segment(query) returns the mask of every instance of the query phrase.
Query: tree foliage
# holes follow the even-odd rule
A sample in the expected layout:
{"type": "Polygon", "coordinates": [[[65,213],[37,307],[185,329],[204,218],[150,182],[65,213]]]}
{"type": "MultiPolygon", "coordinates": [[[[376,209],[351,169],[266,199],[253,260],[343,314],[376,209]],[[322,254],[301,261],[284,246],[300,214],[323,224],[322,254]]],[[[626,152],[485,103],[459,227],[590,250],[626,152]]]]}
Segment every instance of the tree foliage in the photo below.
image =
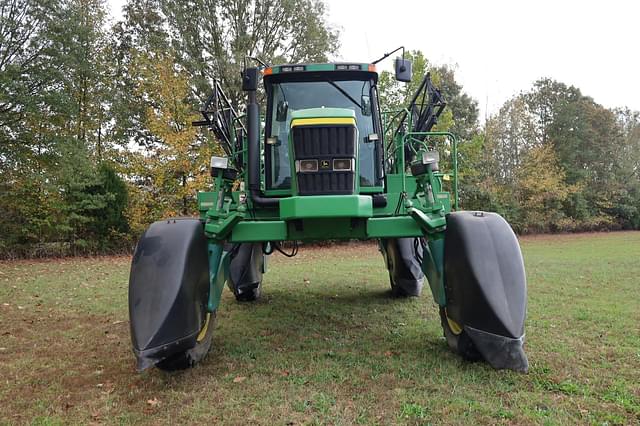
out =
{"type": "Polygon", "coordinates": [[[161,57],[151,58],[142,54],[134,61],[141,79],[135,89],[136,95],[153,100],[147,107],[144,114],[145,126],[154,139],[154,143],[145,145],[144,149],[130,152],[128,158],[126,171],[134,185],[132,189],[137,194],[130,211],[130,218],[136,229],[141,230],[151,221],[164,217],[188,215],[196,209],[195,198],[196,192],[205,188],[208,180],[208,161],[212,153],[212,144],[200,136],[191,122],[199,118],[194,112],[193,106],[189,100],[189,85],[185,73],[177,70],[172,57],[161,57]]]}
{"type": "Polygon", "coordinates": [[[326,22],[324,2],[317,0],[246,0],[236,1],[202,0],[174,1],[160,0],[161,9],[171,30],[169,36],[178,61],[189,73],[197,95],[202,101],[208,96],[213,78],[220,79],[234,105],[241,105],[241,81],[239,72],[248,56],[259,58],[269,64],[288,63],[323,62],[338,49],[338,33],[326,22]]]}
{"type": "Polygon", "coordinates": [[[0,256],[81,253],[114,250],[131,245],[150,222],[164,216],[193,214],[196,192],[207,187],[208,160],[216,145],[209,135],[197,131],[191,125],[200,102],[207,96],[214,76],[224,82],[239,105],[240,99],[238,72],[246,56],[256,56],[271,62],[320,61],[337,51],[337,32],[327,24],[323,2],[316,0],[244,1],[240,2],[193,0],[188,2],[163,0],[129,0],[123,7],[123,19],[110,28],[104,0],[6,0],[0,6],[0,224],[3,230],[0,242],[0,256]]]}
{"type": "MultiPolygon", "coordinates": [[[[166,216],[190,214],[194,211],[196,191],[207,187],[209,155],[219,149],[209,133],[197,131],[190,125],[215,78],[220,80],[237,106],[243,105],[239,71],[250,55],[271,64],[327,61],[339,48],[338,31],[329,24],[322,0],[185,0],[129,0],[124,4],[122,20],[112,25],[107,18],[105,0],[6,0],[0,3],[0,229],[0,257],[103,252],[129,248],[150,222],[166,216]]],[[[382,72],[378,83],[384,111],[403,108],[427,71],[449,103],[435,128],[460,135],[459,160],[461,205],[467,209],[495,210],[506,216],[518,232],[538,232],[601,229],[640,228],[640,113],[626,108],[606,109],[574,87],[551,79],[538,79],[530,89],[511,98],[482,127],[478,121],[478,105],[456,79],[455,68],[431,63],[420,50],[406,54],[413,61],[414,79],[409,85],[395,81],[390,73],[382,72]]]]}
{"type": "Polygon", "coordinates": [[[505,103],[498,113],[489,119],[485,127],[485,164],[491,164],[486,173],[492,184],[487,186],[488,198],[502,200],[494,207],[513,221],[517,229],[523,232],[536,232],[636,228],[640,217],[638,208],[640,204],[638,170],[640,151],[638,151],[637,114],[629,110],[610,110],[598,104],[591,98],[583,95],[579,89],[550,79],[537,80],[530,91],[517,95],[505,103]],[[542,199],[527,190],[535,182],[543,182],[540,195],[552,196],[553,203],[547,198],[542,199]]]}

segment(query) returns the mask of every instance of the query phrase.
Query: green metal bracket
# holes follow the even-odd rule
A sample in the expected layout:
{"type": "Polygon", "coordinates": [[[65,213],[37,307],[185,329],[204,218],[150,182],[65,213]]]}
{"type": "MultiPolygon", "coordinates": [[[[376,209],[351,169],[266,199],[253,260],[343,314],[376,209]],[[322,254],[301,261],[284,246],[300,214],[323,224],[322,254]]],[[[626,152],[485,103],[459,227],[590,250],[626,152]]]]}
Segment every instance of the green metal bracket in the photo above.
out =
{"type": "Polygon", "coordinates": [[[408,209],[409,215],[414,219],[425,232],[429,234],[431,233],[444,231],[446,224],[446,219],[444,216],[440,216],[433,218],[418,209],[412,207],[408,209]]]}
{"type": "Polygon", "coordinates": [[[223,240],[229,234],[236,224],[237,224],[244,218],[244,214],[238,212],[234,212],[225,217],[222,217],[217,220],[213,220],[205,224],[205,233],[213,238],[217,240],[223,240]]]}

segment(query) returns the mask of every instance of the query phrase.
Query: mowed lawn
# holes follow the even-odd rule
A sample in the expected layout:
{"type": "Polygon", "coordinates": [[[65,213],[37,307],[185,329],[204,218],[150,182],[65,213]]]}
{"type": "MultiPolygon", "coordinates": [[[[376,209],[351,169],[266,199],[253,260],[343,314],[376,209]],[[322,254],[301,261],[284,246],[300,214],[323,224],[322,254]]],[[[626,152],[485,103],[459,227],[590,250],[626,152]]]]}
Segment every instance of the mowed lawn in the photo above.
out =
{"type": "Polygon", "coordinates": [[[526,351],[530,361],[530,374],[496,371],[482,363],[465,363],[447,349],[429,289],[418,299],[391,299],[388,294],[388,276],[374,244],[355,244],[326,248],[302,248],[294,260],[272,255],[264,282],[263,298],[256,304],[237,304],[227,289],[224,293],[212,351],[200,366],[175,375],[152,370],[137,374],[130,346],[127,304],[129,257],[0,262],[0,423],[15,424],[107,423],[316,424],[636,424],[640,422],[640,232],[621,233],[531,237],[522,239],[529,287],[526,351]]]}

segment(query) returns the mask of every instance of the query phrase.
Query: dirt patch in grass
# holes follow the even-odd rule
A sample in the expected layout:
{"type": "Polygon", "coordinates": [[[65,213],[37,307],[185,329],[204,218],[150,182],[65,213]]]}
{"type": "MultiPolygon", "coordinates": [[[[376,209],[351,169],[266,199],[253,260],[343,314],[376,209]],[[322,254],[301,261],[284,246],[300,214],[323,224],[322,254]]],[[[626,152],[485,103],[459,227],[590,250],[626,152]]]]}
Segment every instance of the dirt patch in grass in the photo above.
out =
{"type": "MultiPolygon", "coordinates": [[[[113,391],[113,384],[134,373],[129,347],[128,324],[105,316],[89,314],[83,315],[63,313],[52,309],[25,310],[12,306],[2,306],[0,325],[3,331],[3,343],[0,355],[0,366],[6,386],[0,393],[0,405],[6,413],[11,413],[11,421],[19,422],[30,421],[35,418],[34,409],[46,417],[63,417],[76,410],[84,410],[95,405],[113,391]]],[[[92,414],[94,419],[98,417],[95,410],[92,414]]]]}

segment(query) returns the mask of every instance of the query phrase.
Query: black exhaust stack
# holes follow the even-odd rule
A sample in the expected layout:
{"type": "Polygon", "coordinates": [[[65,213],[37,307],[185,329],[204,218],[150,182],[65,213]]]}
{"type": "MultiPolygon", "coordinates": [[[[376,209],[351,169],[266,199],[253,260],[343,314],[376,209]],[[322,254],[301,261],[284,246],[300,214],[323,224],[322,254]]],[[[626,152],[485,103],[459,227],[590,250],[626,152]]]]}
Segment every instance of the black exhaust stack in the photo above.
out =
{"type": "Polygon", "coordinates": [[[257,67],[249,67],[244,69],[242,76],[243,83],[242,89],[248,93],[247,114],[248,159],[248,170],[249,192],[252,201],[257,205],[263,207],[272,207],[274,208],[279,206],[279,199],[263,197],[260,190],[260,115],[256,92],[259,76],[259,71],[257,67]]]}

